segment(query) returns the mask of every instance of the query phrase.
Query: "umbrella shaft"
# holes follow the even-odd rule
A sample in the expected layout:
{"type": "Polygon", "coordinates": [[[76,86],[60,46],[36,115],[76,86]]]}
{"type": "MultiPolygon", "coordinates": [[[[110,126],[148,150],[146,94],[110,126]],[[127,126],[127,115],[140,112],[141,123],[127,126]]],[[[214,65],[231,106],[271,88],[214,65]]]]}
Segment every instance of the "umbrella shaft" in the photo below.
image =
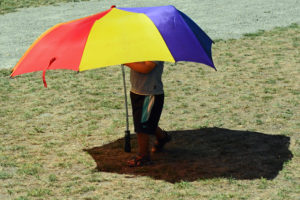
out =
{"type": "Polygon", "coordinates": [[[128,109],[127,96],[126,83],[125,78],[125,74],[124,65],[121,65],[123,78],[123,82],[124,92],[125,101],[126,117],[126,131],[129,131],[129,126],[128,113],[128,109]]]}

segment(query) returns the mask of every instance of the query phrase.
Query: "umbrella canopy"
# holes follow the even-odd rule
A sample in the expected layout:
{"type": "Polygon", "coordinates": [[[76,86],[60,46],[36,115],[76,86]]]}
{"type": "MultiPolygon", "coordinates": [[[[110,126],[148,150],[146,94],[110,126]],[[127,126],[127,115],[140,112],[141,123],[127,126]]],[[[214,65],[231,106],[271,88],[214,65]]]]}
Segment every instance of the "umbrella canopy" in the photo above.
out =
{"type": "Polygon", "coordinates": [[[51,28],[40,36],[31,46],[26,52],[13,69],[11,77],[22,74],[37,71],[43,71],[55,69],[67,69],[80,71],[119,64],[151,60],[175,62],[180,61],[189,61],[202,63],[215,68],[212,60],[211,47],[213,41],[187,16],[173,6],[148,7],[138,8],[117,8],[113,5],[109,10],[87,17],[64,23],[59,24],[51,28]]]}

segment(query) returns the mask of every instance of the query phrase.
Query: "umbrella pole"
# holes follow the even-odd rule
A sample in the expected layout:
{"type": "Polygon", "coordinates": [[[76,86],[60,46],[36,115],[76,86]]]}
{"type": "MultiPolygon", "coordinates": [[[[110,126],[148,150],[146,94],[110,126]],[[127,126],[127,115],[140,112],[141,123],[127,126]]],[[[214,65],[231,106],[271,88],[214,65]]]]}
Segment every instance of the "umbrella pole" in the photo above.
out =
{"type": "Polygon", "coordinates": [[[128,109],[127,96],[126,83],[125,78],[125,74],[124,65],[121,65],[123,80],[124,93],[125,101],[126,117],[126,125],[125,136],[124,140],[125,138],[125,142],[124,151],[127,152],[131,152],[130,135],[129,125],[128,114],[128,109]]]}

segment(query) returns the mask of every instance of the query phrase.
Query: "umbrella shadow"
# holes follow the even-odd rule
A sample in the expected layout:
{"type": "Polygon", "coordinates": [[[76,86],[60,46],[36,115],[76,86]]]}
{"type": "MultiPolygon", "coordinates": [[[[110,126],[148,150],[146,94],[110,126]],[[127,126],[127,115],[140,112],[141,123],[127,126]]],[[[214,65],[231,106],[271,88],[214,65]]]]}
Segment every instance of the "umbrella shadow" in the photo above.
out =
{"type": "Polygon", "coordinates": [[[281,135],[272,135],[256,132],[233,130],[218,128],[205,128],[196,130],[170,131],[173,138],[171,142],[167,144],[164,152],[152,155],[154,165],[135,168],[131,168],[126,165],[126,161],[136,154],[137,147],[136,140],[136,135],[132,135],[132,153],[125,153],[123,149],[124,139],[119,139],[106,145],[83,150],[88,152],[95,161],[97,165],[96,169],[102,172],[108,172],[131,175],[148,176],[155,179],[164,180],[173,183],[183,181],[193,181],[201,179],[209,179],[223,177],[228,177],[236,179],[255,179],[259,178],[274,179],[282,169],[285,162],[292,159],[293,155],[289,149],[290,141],[289,137],[281,135]]]}

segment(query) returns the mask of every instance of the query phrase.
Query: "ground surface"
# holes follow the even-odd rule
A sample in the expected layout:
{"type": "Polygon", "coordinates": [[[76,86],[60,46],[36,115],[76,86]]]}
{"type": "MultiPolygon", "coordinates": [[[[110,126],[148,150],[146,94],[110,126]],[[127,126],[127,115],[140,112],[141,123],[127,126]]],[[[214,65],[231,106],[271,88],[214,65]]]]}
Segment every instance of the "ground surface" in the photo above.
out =
{"type": "MultiPolygon", "coordinates": [[[[47,72],[48,89],[43,88],[41,73],[26,74],[14,79],[9,79],[9,69],[0,70],[0,168],[0,198],[6,199],[189,199],[298,199],[300,191],[300,147],[300,90],[299,52],[300,40],[300,27],[294,24],[285,28],[277,28],[269,32],[259,32],[237,40],[218,41],[213,48],[217,72],[202,64],[188,63],[166,64],[164,75],[166,102],[160,125],[171,133],[174,139],[166,148],[164,153],[153,156],[155,166],[133,169],[126,166],[126,160],[136,153],[135,138],[132,134],[132,153],[128,154],[123,151],[123,139],[125,125],[124,104],[120,69],[116,66],[77,74],[70,71],[60,70],[47,72]]],[[[132,131],[132,120],[129,127],[132,131]]]]}

